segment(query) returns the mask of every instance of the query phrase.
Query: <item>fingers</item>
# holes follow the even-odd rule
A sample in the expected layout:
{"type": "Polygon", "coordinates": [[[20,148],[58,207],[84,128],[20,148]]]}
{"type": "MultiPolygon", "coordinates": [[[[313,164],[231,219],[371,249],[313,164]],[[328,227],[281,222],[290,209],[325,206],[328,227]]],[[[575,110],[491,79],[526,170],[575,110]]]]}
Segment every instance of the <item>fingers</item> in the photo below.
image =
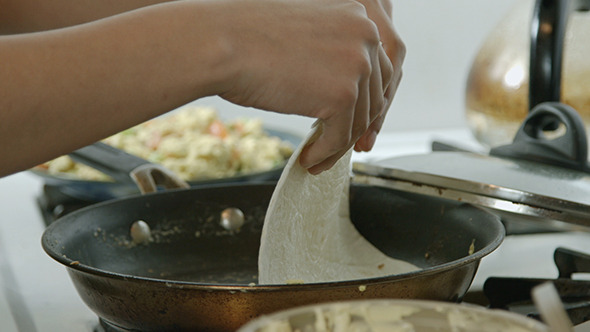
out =
{"type": "Polygon", "coordinates": [[[332,125],[329,121],[327,122],[323,122],[323,131],[317,140],[314,141],[304,148],[300,156],[300,162],[302,166],[308,170],[311,174],[316,175],[330,168],[351,148],[352,144],[343,145],[339,148],[334,149],[333,140],[337,139],[338,144],[342,144],[344,142],[338,134],[341,127],[332,125]],[[314,160],[317,156],[319,162],[312,164],[306,164],[307,160],[314,160]]]}
{"type": "Polygon", "coordinates": [[[370,126],[368,128],[359,138],[356,142],[355,147],[356,152],[370,151],[374,145],[376,140],[376,137],[382,125],[386,111],[391,106],[391,98],[388,98],[389,87],[393,85],[394,71],[393,67],[383,48],[379,46],[378,54],[379,54],[378,58],[380,71],[378,74],[380,74],[379,79],[375,79],[373,85],[380,83],[382,88],[383,89],[373,89],[377,94],[377,92],[381,94],[380,96],[374,96],[373,99],[381,101],[383,104],[374,104],[371,110],[370,126]],[[381,119],[380,122],[376,120],[381,119]]]}
{"type": "Polygon", "coordinates": [[[319,174],[328,169],[332,168],[336,162],[349,150],[348,149],[344,150],[343,150],[337,154],[331,156],[320,163],[310,168],[308,168],[308,172],[313,175],[315,175],[319,174]]]}
{"type": "Polygon", "coordinates": [[[384,85],[385,97],[385,104],[382,111],[372,122],[369,128],[359,139],[355,145],[355,152],[370,151],[375,144],[376,138],[382,127],[387,113],[390,107],[400,82],[402,75],[402,66],[406,53],[406,49],[404,44],[395,30],[391,20],[391,4],[389,0],[357,0],[365,6],[368,16],[374,21],[378,28],[383,48],[389,61],[381,61],[382,72],[386,72],[385,66],[390,65],[392,70],[392,76],[388,82],[384,77],[384,83],[389,83],[388,87],[384,85]]]}
{"type": "Polygon", "coordinates": [[[301,165],[309,170],[310,174],[318,174],[327,169],[331,168],[355,143],[359,146],[370,149],[375,141],[377,131],[368,132],[369,126],[377,126],[375,121],[382,117],[385,108],[390,105],[386,95],[394,76],[392,64],[379,43],[367,56],[370,67],[366,75],[362,75],[358,82],[357,93],[354,97],[355,104],[349,112],[336,113],[331,117],[323,119],[323,132],[318,139],[307,146],[303,151],[300,158],[301,165]],[[363,139],[361,143],[357,143],[359,138],[363,139]]]}
{"type": "MultiPolygon", "coordinates": [[[[366,125],[366,127],[381,113],[384,103],[384,92],[389,84],[392,75],[391,70],[391,66],[385,63],[388,62],[387,57],[380,43],[376,47],[371,61],[373,65],[369,83],[367,87],[371,94],[371,103],[369,111],[369,121],[366,125]]],[[[357,139],[365,132],[363,131],[358,134],[357,139]]]]}
{"type": "Polygon", "coordinates": [[[380,131],[395,94],[399,85],[402,74],[401,67],[394,69],[387,56],[382,56],[381,68],[390,68],[382,71],[389,71],[389,74],[383,73],[384,77],[389,77],[389,80],[383,82],[384,92],[384,104],[377,116],[373,118],[368,130],[359,138],[355,145],[355,151],[360,152],[366,152],[371,150],[375,144],[377,135],[380,131]]]}
{"type": "Polygon", "coordinates": [[[346,0],[320,1],[306,0],[301,2],[266,2],[264,10],[258,10],[258,3],[253,2],[256,10],[250,9],[248,0],[243,6],[257,19],[239,21],[241,28],[227,32],[230,37],[235,37],[233,31],[244,31],[237,40],[229,39],[236,48],[236,54],[244,54],[229,71],[231,75],[220,86],[220,96],[236,104],[287,114],[295,114],[320,119],[325,129],[318,139],[304,148],[299,160],[301,165],[316,174],[333,166],[337,160],[353,146],[359,151],[371,150],[401,76],[399,69],[405,55],[405,49],[394,30],[387,11],[389,0],[346,0]],[[269,28],[261,31],[252,21],[266,22],[269,28]]]}
{"type": "Polygon", "coordinates": [[[394,79],[395,75],[395,69],[384,48],[382,43],[378,49],[379,53],[379,61],[382,74],[383,77],[382,80],[383,91],[387,91],[387,90],[394,79]]]}

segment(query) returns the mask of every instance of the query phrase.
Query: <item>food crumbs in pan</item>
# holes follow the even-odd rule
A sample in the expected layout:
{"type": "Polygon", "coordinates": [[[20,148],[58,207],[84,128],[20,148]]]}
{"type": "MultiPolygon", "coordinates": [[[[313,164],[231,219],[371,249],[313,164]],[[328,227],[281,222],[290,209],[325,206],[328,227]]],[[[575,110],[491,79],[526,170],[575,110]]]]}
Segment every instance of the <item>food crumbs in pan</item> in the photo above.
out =
{"type": "Polygon", "coordinates": [[[105,232],[99,227],[95,230],[94,235],[94,237],[97,238],[102,238],[102,241],[105,242],[106,242],[107,238],[107,236],[105,232]]]}
{"type": "Polygon", "coordinates": [[[469,252],[468,250],[469,255],[471,255],[475,252],[475,248],[474,243],[475,243],[475,239],[472,239],[472,241],[469,247],[469,252]]]}
{"type": "Polygon", "coordinates": [[[103,241],[104,242],[113,241],[116,245],[128,248],[132,248],[141,245],[148,245],[151,243],[169,243],[173,240],[170,238],[174,235],[180,234],[184,231],[180,226],[167,223],[159,224],[152,230],[145,221],[138,220],[132,224],[127,234],[115,235],[117,234],[111,234],[101,228],[97,228],[94,233],[94,237],[103,241]]]}
{"type": "Polygon", "coordinates": [[[285,283],[289,285],[299,284],[303,284],[305,283],[304,280],[298,279],[288,279],[290,280],[286,280],[285,283]]]}

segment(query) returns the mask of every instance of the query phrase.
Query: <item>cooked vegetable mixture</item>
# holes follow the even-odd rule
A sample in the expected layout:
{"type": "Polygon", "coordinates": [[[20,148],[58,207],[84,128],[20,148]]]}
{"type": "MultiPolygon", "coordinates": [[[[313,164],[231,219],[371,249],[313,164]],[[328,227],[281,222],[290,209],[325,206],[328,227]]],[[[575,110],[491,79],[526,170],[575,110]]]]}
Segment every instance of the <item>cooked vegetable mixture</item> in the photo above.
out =
{"type": "MultiPolygon", "coordinates": [[[[151,120],[107,138],[103,142],[150,161],[158,163],[171,170],[185,180],[214,179],[268,170],[285,161],[293,153],[293,146],[277,137],[270,136],[264,131],[261,119],[238,119],[228,122],[221,121],[215,108],[197,106],[187,106],[168,115],[151,120]]],[[[65,175],[80,179],[106,181],[109,177],[87,166],[74,162],[67,156],[62,156],[37,167],[47,170],[52,175],[65,175]]]]}

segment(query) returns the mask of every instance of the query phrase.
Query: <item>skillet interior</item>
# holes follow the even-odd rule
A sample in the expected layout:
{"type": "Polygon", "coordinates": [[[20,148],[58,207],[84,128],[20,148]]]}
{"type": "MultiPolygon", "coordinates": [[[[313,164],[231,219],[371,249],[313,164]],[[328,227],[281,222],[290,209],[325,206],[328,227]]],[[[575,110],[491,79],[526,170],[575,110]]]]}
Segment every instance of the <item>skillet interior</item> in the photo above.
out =
{"type": "MultiPolygon", "coordinates": [[[[53,223],[43,235],[43,245],[48,254],[65,265],[75,269],[98,274],[107,274],[209,284],[246,285],[256,281],[258,251],[263,220],[267,205],[274,189],[274,183],[211,187],[176,191],[134,197],[102,203],[70,214],[53,223]],[[246,215],[246,223],[239,232],[228,231],[219,225],[220,211],[228,207],[238,207],[246,215]],[[151,226],[155,241],[147,245],[130,245],[129,229],[131,224],[140,218],[151,226]]],[[[450,267],[479,260],[497,247],[502,240],[504,232],[501,224],[495,216],[469,205],[447,200],[394,191],[390,189],[352,185],[351,190],[351,218],[361,233],[376,246],[389,256],[406,260],[426,269],[450,267]]]]}

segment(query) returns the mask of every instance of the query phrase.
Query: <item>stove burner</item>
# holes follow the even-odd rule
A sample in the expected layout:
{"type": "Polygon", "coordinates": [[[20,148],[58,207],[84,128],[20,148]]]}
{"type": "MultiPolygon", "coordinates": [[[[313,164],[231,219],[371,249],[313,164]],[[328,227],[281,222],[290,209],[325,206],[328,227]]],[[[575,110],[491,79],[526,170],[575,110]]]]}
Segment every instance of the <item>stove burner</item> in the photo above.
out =
{"type": "Polygon", "coordinates": [[[504,309],[520,313],[540,321],[540,316],[533,304],[531,296],[532,288],[545,282],[552,282],[557,290],[571,321],[575,325],[588,321],[590,317],[590,281],[570,279],[574,273],[585,273],[590,272],[590,255],[588,255],[564,248],[557,248],[554,253],[554,260],[559,272],[559,277],[555,279],[527,278],[495,277],[488,278],[484,284],[484,293],[488,300],[490,308],[504,309]]]}

